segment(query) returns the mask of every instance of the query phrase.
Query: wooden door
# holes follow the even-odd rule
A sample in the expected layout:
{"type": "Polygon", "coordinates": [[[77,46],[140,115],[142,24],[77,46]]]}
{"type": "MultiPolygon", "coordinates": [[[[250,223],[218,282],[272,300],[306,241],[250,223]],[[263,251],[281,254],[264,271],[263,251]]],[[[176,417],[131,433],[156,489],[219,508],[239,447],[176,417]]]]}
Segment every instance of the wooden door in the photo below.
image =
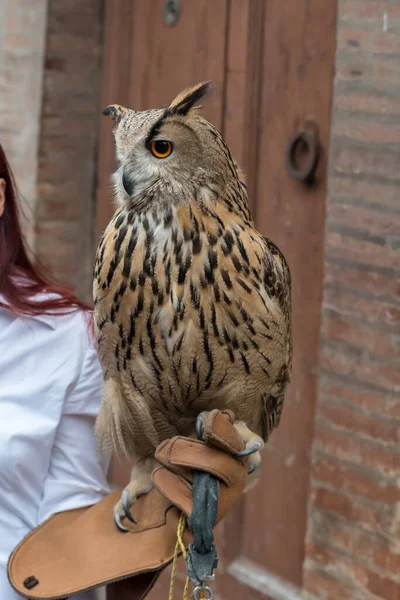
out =
{"type": "MultiPolygon", "coordinates": [[[[252,207],[259,229],[279,245],[287,257],[292,271],[293,287],[294,362],[293,376],[280,427],[273,435],[264,454],[260,484],[241,501],[229,517],[218,528],[218,547],[221,558],[213,588],[222,600],[249,599],[292,600],[300,598],[315,400],[322,279],[322,267],[328,146],[336,30],[336,0],[298,0],[288,3],[276,0],[180,0],[180,17],[174,26],[164,24],[163,16],[164,0],[108,0],[106,4],[106,26],[103,104],[120,103],[138,109],[163,106],[182,88],[205,79],[213,79],[215,92],[205,105],[204,114],[221,129],[235,157],[247,172],[252,207]],[[308,118],[318,124],[322,154],[313,186],[290,178],[285,161],[286,149],[291,136],[302,127],[308,118]]],[[[103,118],[101,125],[98,183],[97,232],[101,232],[112,213],[109,189],[109,177],[114,165],[110,122],[103,118]]],[[[168,582],[165,574],[150,595],[151,600],[166,599],[168,582]]],[[[121,483],[124,476],[121,470],[113,475],[121,483]]],[[[180,592],[184,574],[180,571],[180,592]]]]}

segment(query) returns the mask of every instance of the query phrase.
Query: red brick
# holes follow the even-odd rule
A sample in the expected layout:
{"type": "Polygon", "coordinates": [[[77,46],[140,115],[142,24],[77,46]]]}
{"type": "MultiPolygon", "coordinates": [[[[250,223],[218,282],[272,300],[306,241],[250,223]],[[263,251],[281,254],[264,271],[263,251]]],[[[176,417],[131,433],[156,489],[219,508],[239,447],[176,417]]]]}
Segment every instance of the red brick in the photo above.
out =
{"type": "MultiPolygon", "coordinates": [[[[312,520],[308,527],[306,540],[322,546],[326,546],[331,549],[348,550],[350,547],[354,530],[351,523],[345,523],[343,519],[339,518],[334,514],[317,508],[313,502],[312,515],[312,520]]],[[[312,499],[315,500],[315,492],[312,499]]]]}
{"type": "Polygon", "coordinates": [[[375,386],[394,392],[400,390],[400,369],[394,365],[371,360],[366,356],[358,355],[349,351],[343,347],[334,347],[332,342],[331,346],[324,344],[321,351],[320,358],[320,368],[331,373],[336,373],[359,382],[363,382],[375,386]]]}
{"type": "Polygon", "coordinates": [[[39,156],[38,185],[41,197],[37,212],[38,216],[40,239],[37,246],[39,257],[46,260],[47,256],[53,270],[60,279],[79,286],[83,297],[91,299],[91,275],[95,242],[92,237],[93,203],[97,131],[101,108],[98,104],[101,86],[101,67],[100,58],[102,47],[101,33],[104,3],[100,0],[87,0],[64,2],[60,0],[50,0],[49,6],[42,119],[42,132],[39,156]]]}
{"type": "Polygon", "coordinates": [[[87,239],[80,234],[82,226],[81,222],[76,222],[60,221],[56,222],[50,221],[43,221],[37,226],[36,233],[37,237],[36,248],[37,254],[59,281],[66,281],[76,288],[85,280],[85,261],[79,260],[79,256],[88,256],[87,239]]]}
{"type": "Polygon", "coordinates": [[[400,63],[397,59],[400,49],[400,4],[389,0],[339,0],[338,45],[331,138],[326,227],[324,288],[321,327],[319,394],[315,412],[316,424],[313,444],[308,537],[304,575],[304,587],[320,598],[349,598],[363,600],[400,598],[399,557],[400,521],[399,517],[400,493],[398,482],[400,472],[399,435],[400,402],[399,327],[400,322],[399,247],[400,220],[399,213],[400,175],[398,152],[400,145],[400,108],[399,91],[400,63]]]}
{"type": "MultiPolygon", "coordinates": [[[[51,94],[45,94],[43,101],[43,117],[52,116],[60,116],[68,114],[73,107],[73,114],[71,114],[71,119],[75,117],[81,118],[86,117],[92,119],[94,107],[90,101],[90,97],[89,93],[83,90],[79,95],[73,98],[73,103],[71,102],[71,98],[65,95],[62,90],[53,89],[51,94]]],[[[49,92],[49,88],[45,89],[49,92]]]]}
{"type": "Polygon", "coordinates": [[[314,506],[312,511],[313,519],[308,531],[307,540],[312,543],[350,557],[354,557],[356,561],[373,570],[378,570],[383,575],[400,573],[400,555],[396,550],[396,534],[383,536],[375,532],[363,531],[357,521],[345,521],[331,513],[318,509],[314,506]]]}
{"type": "Polygon", "coordinates": [[[324,374],[319,380],[321,397],[331,397],[335,399],[342,400],[355,406],[365,410],[377,413],[387,418],[400,419],[400,404],[396,394],[392,394],[388,392],[373,390],[360,386],[354,386],[351,382],[345,381],[337,381],[336,379],[324,374]]]}
{"type": "Polygon", "coordinates": [[[40,185],[43,182],[47,184],[48,183],[54,184],[55,186],[59,184],[65,178],[65,174],[69,163],[66,163],[65,158],[62,154],[57,155],[53,154],[50,161],[47,156],[39,155],[38,160],[38,165],[40,174],[39,183],[40,185]]]}
{"type": "Polygon", "coordinates": [[[384,12],[388,12],[390,19],[400,20],[400,7],[397,2],[388,2],[388,0],[340,0],[340,15],[342,22],[346,23],[350,19],[354,19],[357,24],[361,22],[367,23],[370,21],[383,23],[383,16],[384,12]]]}
{"type": "Polygon", "coordinates": [[[351,538],[351,552],[356,556],[362,557],[363,561],[368,559],[372,568],[379,568],[380,572],[389,574],[392,573],[396,575],[400,573],[400,554],[392,550],[391,546],[395,547],[396,539],[394,535],[391,542],[380,542],[378,536],[367,535],[355,529],[351,538]]]}
{"type": "Polygon", "coordinates": [[[348,115],[338,116],[332,129],[332,134],[336,144],[344,143],[348,140],[350,142],[389,144],[400,144],[400,125],[395,122],[385,122],[385,120],[376,118],[373,121],[370,117],[366,119],[361,116],[354,115],[350,118],[348,115]]]}
{"type": "MultiPolygon", "coordinates": [[[[99,45],[87,43],[92,39],[96,37],[96,31],[93,29],[90,36],[84,35],[77,35],[74,31],[68,32],[60,30],[53,33],[49,32],[47,48],[47,57],[59,56],[62,57],[65,67],[76,65],[77,60],[82,60],[83,73],[88,66],[93,69],[95,66],[93,61],[99,57],[100,50],[99,45]]],[[[78,19],[76,14],[75,19],[78,19]]]]}
{"type": "Polygon", "coordinates": [[[347,201],[330,203],[329,210],[329,222],[330,226],[337,226],[350,227],[355,230],[357,234],[368,234],[383,240],[386,238],[389,242],[392,236],[400,236],[400,215],[396,216],[390,213],[381,211],[379,206],[369,208],[368,206],[357,206],[350,198],[347,201]]]}
{"type": "Polygon", "coordinates": [[[333,286],[325,287],[324,298],[324,306],[331,311],[336,311],[350,319],[352,317],[361,323],[364,321],[378,327],[382,324],[384,332],[387,328],[392,328],[394,332],[400,323],[400,308],[385,298],[366,298],[350,290],[340,288],[333,286]]]}
{"type": "Polygon", "coordinates": [[[371,532],[390,533],[390,515],[380,512],[378,508],[361,504],[356,500],[344,495],[339,492],[324,488],[315,487],[315,507],[334,514],[348,521],[356,522],[366,530],[371,532]]]}
{"type": "Polygon", "coordinates": [[[342,463],[324,456],[317,455],[313,460],[312,469],[312,477],[318,482],[325,484],[330,484],[336,488],[341,489],[355,496],[360,496],[375,502],[390,504],[400,503],[400,490],[397,485],[389,480],[385,480],[384,476],[376,471],[375,476],[370,472],[366,474],[357,467],[342,463]]]}
{"type": "Polygon", "coordinates": [[[336,287],[338,291],[341,289],[353,290],[357,291],[359,295],[366,295],[376,299],[392,298],[395,300],[400,300],[400,282],[392,276],[376,271],[360,270],[357,265],[335,264],[328,259],[325,263],[325,286],[336,287]]]}
{"type": "Polygon", "coordinates": [[[352,234],[351,230],[341,233],[329,231],[329,228],[326,235],[326,247],[329,254],[346,260],[353,261],[363,265],[390,268],[398,268],[400,263],[400,252],[398,248],[394,248],[388,243],[384,245],[371,241],[362,239],[358,239],[352,234]]]}
{"type": "Polygon", "coordinates": [[[71,31],[78,32],[80,27],[79,20],[89,20],[92,24],[92,28],[89,33],[93,33],[93,28],[98,15],[99,5],[98,0],[85,0],[83,3],[82,0],[68,0],[68,4],[61,2],[53,2],[51,7],[52,9],[49,18],[58,18],[57,25],[71,31]]]}
{"type": "Polygon", "coordinates": [[[318,600],[344,600],[354,600],[353,591],[337,581],[335,577],[323,571],[314,570],[311,568],[305,571],[304,578],[304,586],[307,591],[313,593],[318,600]]]}
{"type": "Polygon", "coordinates": [[[387,577],[383,577],[376,573],[369,571],[368,574],[366,587],[369,591],[377,596],[386,600],[399,600],[400,596],[400,584],[392,579],[387,577]]]}
{"type": "Polygon", "coordinates": [[[350,464],[357,466],[368,465],[368,469],[380,471],[382,475],[395,476],[400,473],[400,457],[398,453],[375,442],[361,438],[333,428],[326,421],[322,421],[317,415],[314,442],[315,448],[337,459],[343,460],[350,464]]]}
{"type": "Polygon", "coordinates": [[[320,572],[324,571],[333,575],[339,584],[351,589],[356,596],[355,597],[359,598],[360,589],[365,588],[365,584],[367,580],[367,575],[368,571],[354,560],[338,550],[332,550],[320,545],[308,542],[306,546],[307,556],[315,563],[317,568],[320,567],[320,572]]]}
{"type": "Polygon", "coordinates": [[[80,117],[76,115],[72,118],[65,119],[62,113],[56,115],[46,116],[42,118],[42,133],[48,138],[64,139],[66,144],[66,149],[76,149],[77,139],[86,128],[90,136],[93,137],[92,124],[93,120],[97,120],[94,114],[91,118],[87,117],[80,117]]]}
{"type": "MultiPolygon", "coordinates": [[[[355,54],[361,52],[385,54],[398,53],[400,48],[399,31],[383,31],[383,27],[375,29],[363,27],[362,23],[360,27],[356,27],[353,23],[351,26],[343,26],[339,28],[338,35],[338,50],[349,49],[355,54]]],[[[383,26],[383,13],[378,13],[380,18],[383,26]]],[[[387,13],[387,5],[385,11],[387,13]]]]}
{"type": "MultiPolygon", "coordinates": [[[[384,358],[390,362],[395,361],[398,355],[400,346],[400,333],[396,335],[396,330],[392,333],[384,332],[363,323],[356,322],[346,315],[340,314],[330,310],[325,310],[321,328],[324,339],[345,343],[362,352],[369,352],[380,359],[384,358]]],[[[397,361],[400,369],[400,360],[397,361]]]]}
{"type": "Polygon", "coordinates": [[[370,176],[385,179],[394,182],[400,181],[400,172],[397,152],[389,152],[383,148],[375,149],[368,146],[344,145],[337,142],[331,149],[331,167],[335,173],[356,177],[360,176],[370,176]]]}
{"type": "Polygon", "coordinates": [[[79,181],[67,181],[55,184],[50,182],[45,182],[39,183],[37,187],[39,196],[41,200],[36,212],[38,220],[56,220],[75,221],[84,207],[81,208],[81,211],[76,207],[75,198],[80,196],[82,189],[79,185],[79,181]]]}
{"type": "Polygon", "coordinates": [[[72,130],[64,134],[62,130],[51,129],[47,126],[43,128],[45,137],[41,145],[41,155],[46,156],[51,158],[56,153],[65,154],[68,160],[64,162],[66,171],[70,166],[70,172],[69,177],[71,177],[71,170],[73,173],[73,167],[74,163],[79,167],[77,177],[82,173],[80,154],[76,154],[79,147],[80,153],[89,153],[93,147],[95,139],[92,120],[87,120],[72,126],[72,130]],[[80,136],[76,130],[79,124],[81,125],[80,136]]]}
{"type": "MultiPolygon", "coordinates": [[[[323,547],[309,543],[307,546],[307,554],[314,563],[312,573],[316,572],[319,565],[325,565],[318,572],[325,572],[327,576],[338,580],[338,585],[343,586],[349,590],[352,590],[353,596],[350,598],[368,598],[369,593],[376,594],[376,598],[381,598],[385,600],[398,600],[399,583],[392,578],[381,576],[372,570],[368,568],[355,563],[349,558],[323,547]],[[363,589],[365,596],[361,595],[363,589]]],[[[313,581],[307,580],[307,590],[313,581]]],[[[329,596],[332,598],[343,598],[338,594],[337,596],[329,596]]],[[[331,588],[331,593],[335,593],[335,589],[331,588]]]]}
{"type": "MultiPolygon", "coordinates": [[[[45,80],[44,91],[50,95],[63,96],[70,95],[72,98],[77,92],[77,90],[82,90],[82,97],[86,97],[87,101],[92,97],[87,86],[88,74],[83,71],[73,71],[73,66],[70,72],[66,71],[65,72],[51,71],[51,75],[45,80]]],[[[71,97],[69,106],[69,110],[66,111],[65,116],[72,118],[74,117],[74,104],[71,97]]],[[[92,116],[93,116],[95,106],[91,106],[93,111],[92,116]]]]}
{"type": "MultiPolygon", "coordinates": [[[[367,181],[362,179],[343,177],[339,176],[330,176],[329,183],[329,190],[331,195],[337,197],[355,198],[360,199],[367,204],[370,203],[379,207],[380,205],[388,209],[393,208],[398,211],[399,205],[398,201],[400,190],[400,185],[396,182],[379,182],[367,181]]],[[[327,210],[329,215],[330,203],[328,202],[327,210]]]]}
{"type": "Polygon", "coordinates": [[[336,75],[337,79],[349,82],[357,81],[361,86],[365,83],[386,89],[386,94],[390,89],[391,93],[398,89],[397,83],[400,72],[399,60],[389,60],[384,56],[359,53],[354,53],[349,49],[340,51],[337,53],[336,70],[336,75]]]}
{"type": "Polygon", "coordinates": [[[336,108],[345,111],[352,112],[357,114],[361,113],[392,115],[396,115],[400,114],[400,99],[394,94],[378,94],[380,95],[370,94],[362,90],[358,91],[354,90],[345,90],[343,85],[336,88],[335,103],[336,108]]]}
{"type": "MultiPolygon", "coordinates": [[[[368,416],[358,411],[349,409],[343,406],[330,402],[328,397],[324,402],[320,402],[318,408],[318,415],[332,424],[349,432],[354,432],[364,437],[385,443],[383,444],[397,446],[400,441],[400,428],[397,422],[390,419],[384,420],[380,419],[377,415],[368,416]]],[[[399,467],[400,465],[400,456],[399,458],[399,467]]]]}

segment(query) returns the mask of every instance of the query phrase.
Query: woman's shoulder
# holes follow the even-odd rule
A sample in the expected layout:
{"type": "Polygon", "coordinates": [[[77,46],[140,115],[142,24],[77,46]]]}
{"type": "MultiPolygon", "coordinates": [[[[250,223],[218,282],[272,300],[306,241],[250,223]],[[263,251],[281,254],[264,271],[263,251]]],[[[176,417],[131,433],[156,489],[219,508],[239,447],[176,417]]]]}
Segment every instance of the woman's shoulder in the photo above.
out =
{"type": "Polygon", "coordinates": [[[41,291],[37,291],[37,285],[26,275],[23,272],[19,271],[10,276],[14,288],[22,291],[21,297],[26,301],[28,309],[22,312],[18,312],[12,309],[12,302],[8,300],[1,292],[0,295],[0,308],[5,312],[10,312],[9,317],[19,318],[49,325],[52,329],[65,328],[78,328],[79,332],[90,322],[93,312],[84,307],[73,295],[68,295],[64,296],[61,289],[44,289],[41,291]]]}
{"type": "MultiPolygon", "coordinates": [[[[72,306],[61,310],[55,309],[32,317],[34,318],[38,318],[38,320],[49,324],[55,329],[64,330],[69,330],[72,334],[81,335],[84,331],[88,332],[90,329],[93,317],[93,312],[80,307],[72,306]]],[[[47,294],[46,299],[51,300],[58,296],[54,294],[47,294]]],[[[46,296],[40,293],[40,299],[43,300],[46,296]]]]}
{"type": "MultiPolygon", "coordinates": [[[[70,328],[74,331],[80,332],[90,324],[93,316],[93,312],[75,305],[61,309],[56,308],[33,314],[23,313],[15,313],[11,308],[9,303],[5,297],[0,293],[0,309],[15,319],[21,318],[25,321],[30,321],[49,325],[52,329],[63,328],[70,328]]],[[[29,297],[29,301],[33,304],[42,304],[54,300],[58,300],[62,298],[60,294],[52,292],[40,292],[29,297]]]]}
{"type": "MultiPolygon", "coordinates": [[[[77,362],[85,360],[85,356],[90,356],[96,354],[93,329],[93,312],[79,307],[72,307],[61,310],[53,310],[36,314],[19,314],[12,311],[0,294],[0,316],[1,332],[0,339],[4,341],[8,337],[15,339],[23,337],[30,340],[31,347],[40,347],[43,352],[56,351],[60,359],[66,355],[73,361],[73,357],[79,357],[77,362]]],[[[54,294],[41,294],[34,297],[34,301],[40,302],[53,299],[54,294]]]]}
{"type": "Polygon", "coordinates": [[[44,313],[36,317],[40,322],[53,330],[53,336],[59,340],[60,346],[67,353],[71,353],[72,348],[75,354],[79,353],[83,360],[86,355],[96,355],[93,326],[93,312],[76,307],[60,312],[44,313]]]}

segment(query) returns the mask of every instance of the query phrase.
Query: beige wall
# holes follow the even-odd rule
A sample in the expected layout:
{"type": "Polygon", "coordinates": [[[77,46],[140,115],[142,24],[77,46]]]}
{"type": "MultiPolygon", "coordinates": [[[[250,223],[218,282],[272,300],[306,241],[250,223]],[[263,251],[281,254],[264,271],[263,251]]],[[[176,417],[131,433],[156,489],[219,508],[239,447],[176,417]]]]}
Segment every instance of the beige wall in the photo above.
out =
{"type": "Polygon", "coordinates": [[[25,222],[24,226],[31,245],[33,242],[32,216],[35,208],[36,194],[38,141],[40,132],[40,118],[42,101],[43,75],[48,0],[0,0],[0,141],[3,145],[16,175],[18,186],[25,201],[26,213],[30,223],[25,222]]]}

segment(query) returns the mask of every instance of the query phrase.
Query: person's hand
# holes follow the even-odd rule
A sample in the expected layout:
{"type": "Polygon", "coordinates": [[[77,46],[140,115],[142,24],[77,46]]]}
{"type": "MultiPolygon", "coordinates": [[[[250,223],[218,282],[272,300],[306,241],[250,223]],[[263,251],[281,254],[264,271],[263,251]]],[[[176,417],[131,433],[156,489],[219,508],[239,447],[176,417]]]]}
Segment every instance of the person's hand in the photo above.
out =
{"type": "MultiPolygon", "coordinates": [[[[132,600],[142,600],[151,588],[161,571],[173,559],[177,536],[177,527],[182,512],[190,517],[193,507],[192,488],[193,472],[200,471],[211,474],[219,480],[219,490],[217,523],[227,514],[241,495],[248,481],[248,458],[236,456],[244,448],[244,444],[232,422],[232,415],[227,411],[213,411],[204,415],[203,426],[203,441],[193,438],[175,437],[161,444],[155,455],[162,466],[153,473],[155,488],[146,495],[139,498],[131,512],[137,523],[127,522],[128,533],[118,531],[113,519],[113,507],[120,492],[113,493],[95,505],[55,515],[27,536],[13,552],[8,565],[9,579],[16,591],[32,598],[67,597],[77,592],[108,584],[108,597],[123,600],[125,594],[132,600]]],[[[187,546],[193,539],[188,526],[182,536],[187,546]]]]}

